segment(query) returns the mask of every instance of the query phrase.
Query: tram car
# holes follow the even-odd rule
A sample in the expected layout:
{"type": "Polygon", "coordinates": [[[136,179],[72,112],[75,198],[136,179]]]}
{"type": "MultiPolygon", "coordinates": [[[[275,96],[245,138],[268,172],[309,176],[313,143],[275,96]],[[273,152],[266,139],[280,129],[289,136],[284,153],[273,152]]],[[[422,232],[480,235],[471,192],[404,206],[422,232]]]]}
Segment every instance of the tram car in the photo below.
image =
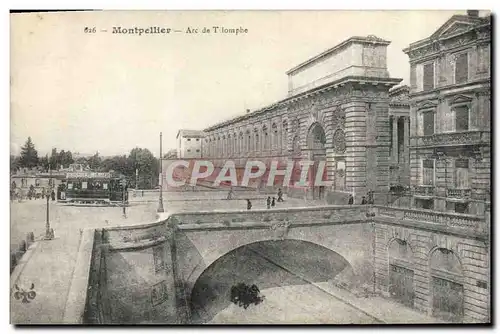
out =
{"type": "Polygon", "coordinates": [[[124,189],[122,185],[123,179],[120,175],[108,172],[72,172],[67,173],[65,185],[58,189],[58,201],[70,204],[108,205],[110,206],[117,205],[128,204],[128,192],[126,184],[124,189]]]}

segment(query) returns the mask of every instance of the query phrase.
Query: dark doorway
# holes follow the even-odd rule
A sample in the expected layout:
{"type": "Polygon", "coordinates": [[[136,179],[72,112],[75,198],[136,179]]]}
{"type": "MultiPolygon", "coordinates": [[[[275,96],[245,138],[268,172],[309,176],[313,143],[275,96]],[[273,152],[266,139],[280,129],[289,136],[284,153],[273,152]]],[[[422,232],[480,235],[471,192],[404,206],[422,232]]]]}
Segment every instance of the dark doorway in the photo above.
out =
{"type": "Polygon", "coordinates": [[[408,307],[414,307],[414,297],[415,295],[414,291],[413,278],[414,274],[413,270],[398,266],[394,265],[390,265],[390,279],[389,292],[392,298],[408,307]]]}
{"type": "Polygon", "coordinates": [[[463,285],[449,280],[437,277],[432,277],[433,303],[433,316],[452,322],[462,322],[463,316],[463,285]]]}

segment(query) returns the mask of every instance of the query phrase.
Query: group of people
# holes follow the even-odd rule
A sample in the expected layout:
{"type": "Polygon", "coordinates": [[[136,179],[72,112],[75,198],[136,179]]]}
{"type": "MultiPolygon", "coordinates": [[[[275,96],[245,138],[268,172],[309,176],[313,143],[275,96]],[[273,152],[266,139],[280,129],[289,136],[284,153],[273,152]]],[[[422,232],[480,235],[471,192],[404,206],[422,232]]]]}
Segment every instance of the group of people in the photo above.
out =
{"type": "Polygon", "coordinates": [[[17,200],[26,199],[30,200],[35,199],[42,199],[46,198],[51,200],[54,201],[56,200],[56,194],[54,190],[50,191],[47,190],[46,191],[44,187],[41,192],[38,193],[33,185],[32,184],[26,194],[21,189],[17,188],[11,188],[10,193],[10,199],[13,200],[17,200]]]}
{"type": "Polygon", "coordinates": [[[251,304],[257,305],[263,301],[263,296],[260,296],[260,291],[258,287],[254,284],[250,286],[243,283],[238,283],[240,284],[234,285],[231,289],[231,302],[241,307],[243,306],[245,310],[251,304]]]}
{"type": "MultiPolygon", "coordinates": [[[[373,195],[374,195],[373,191],[368,191],[367,196],[362,196],[361,205],[365,205],[374,204],[374,199],[373,195]]],[[[354,198],[352,194],[349,194],[348,201],[349,206],[354,204],[354,198]]]]}
{"type": "MultiPolygon", "coordinates": [[[[280,187],[277,194],[277,199],[273,196],[274,197],[268,196],[267,199],[266,203],[267,205],[267,209],[270,209],[271,207],[275,207],[277,201],[278,202],[284,202],[282,189],[280,187]]],[[[247,210],[251,210],[252,206],[252,202],[249,200],[251,199],[247,199],[247,210]]]]}

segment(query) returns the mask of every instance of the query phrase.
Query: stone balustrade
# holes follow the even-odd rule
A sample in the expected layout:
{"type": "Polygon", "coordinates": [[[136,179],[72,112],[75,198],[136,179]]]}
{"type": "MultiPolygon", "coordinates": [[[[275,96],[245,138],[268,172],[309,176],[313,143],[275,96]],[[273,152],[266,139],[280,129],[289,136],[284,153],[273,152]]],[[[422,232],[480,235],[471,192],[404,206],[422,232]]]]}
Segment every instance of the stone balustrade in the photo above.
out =
{"type": "Polygon", "coordinates": [[[447,212],[442,212],[430,210],[405,208],[387,207],[378,206],[373,209],[376,213],[377,216],[390,217],[399,220],[405,220],[426,223],[436,224],[443,227],[466,229],[469,231],[484,234],[488,233],[489,229],[488,222],[484,217],[466,214],[462,214],[447,212]]]}
{"type": "Polygon", "coordinates": [[[460,189],[448,188],[447,191],[447,197],[456,198],[470,198],[471,196],[471,189],[460,189]]]}
{"type": "Polygon", "coordinates": [[[487,143],[488,145],[491,141],[490,132],[480,131],[468,131],[466,132],[442,133],[432,134],[434,135],[416,137],[414,142],[412,146],[421,147],[434,147],[445,146],[468,145],[474,145],[487,143]]]}
{"type": "Polygon", "coordinates": [[[315,224],[339,222],[353,222],[366,220],[368,206],[353,205],[351,206],[323,206],[300,208],[256,210],[196,212],[190,213],[188,212],[175,214],[172,218],[174,218],[179,226],[195,224],[200,226],[210,224],[217,224],[227,226],[235,226],[244,223],[268,223],[282,221],[287,221],[294,225],[306,224],[310,225],[315,224]]]}
{"type": "Polygon", "coordinates": [[[434,196],[435,191],[435,187],[431,185],[421,185],[419,186],[415,186],[413,189],[414,194],[418,196],[434,196]]]}

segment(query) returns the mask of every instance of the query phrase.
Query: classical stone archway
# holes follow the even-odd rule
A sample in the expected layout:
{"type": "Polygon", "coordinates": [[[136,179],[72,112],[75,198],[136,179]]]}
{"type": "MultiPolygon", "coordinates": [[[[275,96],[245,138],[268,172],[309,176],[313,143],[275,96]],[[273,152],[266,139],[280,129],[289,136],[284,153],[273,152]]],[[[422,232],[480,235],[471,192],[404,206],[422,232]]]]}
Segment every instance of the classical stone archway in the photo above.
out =
{"type": "Polygon", "coordinates": [[[341,273],[344,277],[353,271],[349,262],[341,255],[323,246],[307,241],[292,239],[285,240],[270,240],[255,242],[241,246],[223,255],[206,268],[196,281],[190,295],[189,304],[193,323],[203,323],[209,321],[216,315],[230,304],[230,293],[231,287],[239,283],[244,283],[248,285],[255,284],[262,290],[270,288],[331,281],[341,273]]]}

